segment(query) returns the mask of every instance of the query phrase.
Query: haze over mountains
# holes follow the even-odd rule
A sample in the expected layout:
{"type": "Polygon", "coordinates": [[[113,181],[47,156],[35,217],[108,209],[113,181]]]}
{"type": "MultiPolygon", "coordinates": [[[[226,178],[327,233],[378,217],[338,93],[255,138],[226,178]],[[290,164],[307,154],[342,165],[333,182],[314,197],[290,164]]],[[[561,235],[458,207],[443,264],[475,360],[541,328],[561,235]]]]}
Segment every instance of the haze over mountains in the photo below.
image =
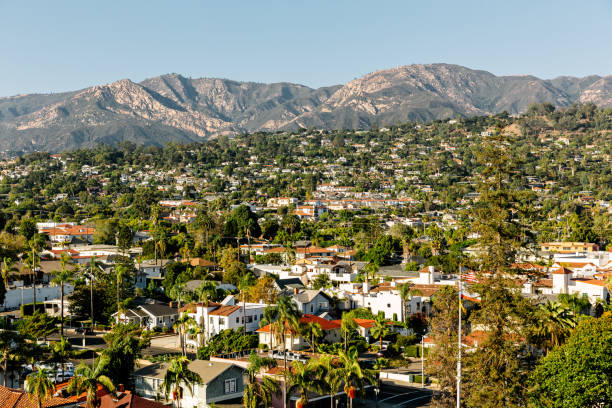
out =
{"type": "Polygon", "coordinates": [[[272,131],[314,127],[328,129],[369,128],[374,122],[381,126],[415,120],[423,121],[453,117],[458,114],[468,116],[503,112],[522,113],[532,102],[550,102],[558,106],[591,102],[599,106],[612,106],[612,76],[564,77],[544,80],[531,76],[496,76],[488,72],[447,64],[405,66],[371,73],[342,85],[313,89],[299,84],[283,83],[264,84],[212,78],[191,79],[175,74],[164,75],[135,83],[127,79],[78,91],[54,94],[34,94],[0,98],[0,151],[23,151],[44,150],[54,152],[81,147],[90,147],[102,143],[112,144],[125,140],[146,144],[162,145],[170,141],[189,142],[225,134],[260,131],[272,131]]]}

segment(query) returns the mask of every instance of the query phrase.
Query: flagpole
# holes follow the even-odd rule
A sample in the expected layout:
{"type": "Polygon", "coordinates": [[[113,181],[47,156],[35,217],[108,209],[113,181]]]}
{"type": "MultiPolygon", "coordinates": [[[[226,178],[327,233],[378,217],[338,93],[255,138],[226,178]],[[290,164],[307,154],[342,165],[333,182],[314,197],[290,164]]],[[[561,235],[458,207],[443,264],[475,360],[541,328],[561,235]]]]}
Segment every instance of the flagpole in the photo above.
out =
{"type": "Polygon", "coordinates": [[[462,276],[461,265],[459,265],[459,300],[458,339],[458,350],[457,373],[457,386],[456,407],[460,408],[461,382],[461,373],[462,341],[462,330],[461,326],[462,316],[462,276]]]}

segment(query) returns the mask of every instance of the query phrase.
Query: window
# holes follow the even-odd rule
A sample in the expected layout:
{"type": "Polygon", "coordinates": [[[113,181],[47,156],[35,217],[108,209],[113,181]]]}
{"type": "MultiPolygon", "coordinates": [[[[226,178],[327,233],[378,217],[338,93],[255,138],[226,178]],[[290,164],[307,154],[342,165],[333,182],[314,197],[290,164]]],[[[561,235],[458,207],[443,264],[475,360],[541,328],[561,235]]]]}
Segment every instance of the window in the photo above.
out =
{"type": "Polygon", "coordinates": [[[260,314],[260,319],[261,321],[264,317],[264,315],[262,314],[260,314]]]}
{"type": "Polygon", "coordinates": [[[232,379],[225,380],[225,394],[229,394],[237,392],[236,391],[236,379],[234,378],[232,379]]]}
{"type": "Polygon", "coordinates": [[[142,377],[138,376],[136,378],[136,385],[141,385],[142,383],[142,377]]]}
{"type": "Polygon", "coordinates": [[[254,322],[255,321],[257,321],[257,317],[259,316],[255,315],[253,317],[254,322]]]}
{"type": "Polygon", "coordinates": [[[213,317],[209,317],[209,323],[212,325],[214,322],[213,317]]]}
{"type": "Polygon", "coordinates": [[[246,318],[246,322],[248,323],[252,323],[253,319],[252,320],[252,316],[247,316],[246,318]]]}
{"type": "Polygon", "coordinates": [[[224,317],[220,317],[219,320],[219,324],[221,325],[225,325],[226,323],[226,319],[224,317]]]}
{"type": "Polygon", "coordinates": [[[391,306],[391,304],[387,304],[387,307],[390,308],[391,306]]]}
{"type": "Polygon", "coordinates": [[[240,322],[240,318],[238,317],[236,317],[236,323],[239,323],[240,322]]]}

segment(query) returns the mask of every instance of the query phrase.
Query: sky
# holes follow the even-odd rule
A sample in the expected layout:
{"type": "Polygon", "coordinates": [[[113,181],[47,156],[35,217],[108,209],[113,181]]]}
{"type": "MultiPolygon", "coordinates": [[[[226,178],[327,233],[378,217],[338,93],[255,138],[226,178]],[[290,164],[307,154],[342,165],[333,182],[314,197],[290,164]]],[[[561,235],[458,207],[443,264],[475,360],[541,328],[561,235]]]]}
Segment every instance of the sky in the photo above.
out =
{"type": "Polygon", "coordinates": [[[345,83],[370,72],[408,64],[445,62],[488,71],[497,75],[532,74],[545,79],[561,75],[584,76],[592,74],[612,75],[612,0],[532,0],[528,1],[472,0],[294,0],[142,1],[138,0],[68,1],[0,0],[0,96],[68,91],[127,78],[136,81],[167,73],[178,73],[188,77],[217,77],[256,82],[293,82],[315,87],[345,83]]]}

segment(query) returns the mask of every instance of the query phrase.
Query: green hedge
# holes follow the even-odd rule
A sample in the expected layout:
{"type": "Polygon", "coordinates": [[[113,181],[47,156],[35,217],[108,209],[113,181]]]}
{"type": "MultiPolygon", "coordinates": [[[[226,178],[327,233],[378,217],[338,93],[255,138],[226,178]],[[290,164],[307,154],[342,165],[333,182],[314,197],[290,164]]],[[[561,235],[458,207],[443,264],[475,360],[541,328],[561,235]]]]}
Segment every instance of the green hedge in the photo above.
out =
{"type": "MultiPolygon", "coordinates": [[[[404,355],[407,357],[421,357],[421,347],[418,343],[417,345],[413,345],[407,346],[404,347],[404,355]]],[[[423,353],[424,351],[424,356],[427,357],[428,353],[428,348],[424,348],[423,353]]]]}
{"type": "MultiPolygon", "coordinates": [[[[422,383],[422,376],[420,375],[415,375],[414,378],[414,383],[422,383]]],[[[426,384],[429,383],[429,379],[428,376],[425,376],[425,382],[426,384]]]]}

